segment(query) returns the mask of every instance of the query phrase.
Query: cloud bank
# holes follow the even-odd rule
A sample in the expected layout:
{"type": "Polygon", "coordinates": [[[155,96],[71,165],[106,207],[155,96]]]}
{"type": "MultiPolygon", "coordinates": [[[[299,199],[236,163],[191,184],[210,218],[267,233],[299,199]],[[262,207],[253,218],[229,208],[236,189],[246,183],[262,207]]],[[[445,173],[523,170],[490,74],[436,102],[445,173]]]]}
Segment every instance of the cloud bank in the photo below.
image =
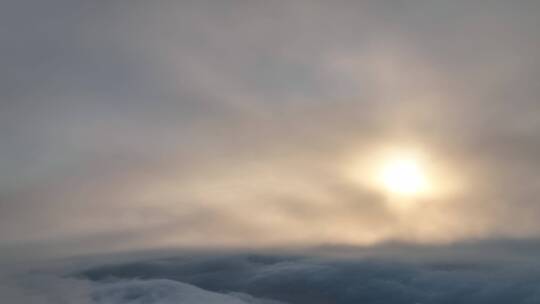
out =
{"type": "Polygon", "coordinates": [[[342,257],[320,253],[300,254],[242,252],[232,253],[183,253],[170,257],[157,258],[148,256],[142,260],[127,262],[114,261],[103,257],[95,259],[89,267],[87,263],[58,264],[55,269],[17,271],[16,275],[2,278],[2,299],[12,304],[33,303],[134,304],[173,303],[200,304],[204,303],[243,304],[285,304],[329,303],[344,304],[360,303],[373,304],[414,303],[431,304],[456,303],[494,304],[503,303],[528,304],[537,303],[540,299],[540,265],[536,259],[539,243],[531,241],[508,243],[496,242],[482,245],[466,244],[449,246],[445,248],[396,245],[379,248],[377,252],[365,252],[373,249],[341,248],[342,257]],[[488,254],[495,249],[504,254],[497,257],[488,254]]]}

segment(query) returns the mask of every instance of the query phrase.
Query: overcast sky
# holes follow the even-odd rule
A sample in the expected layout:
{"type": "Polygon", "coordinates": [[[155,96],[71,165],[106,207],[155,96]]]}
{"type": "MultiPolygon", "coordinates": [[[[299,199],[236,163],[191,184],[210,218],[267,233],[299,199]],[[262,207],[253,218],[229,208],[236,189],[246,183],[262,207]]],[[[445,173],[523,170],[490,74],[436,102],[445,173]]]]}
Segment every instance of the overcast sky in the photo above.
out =
{"type": "Polygon", "coordinates": [[[540,232],[540,85],[540,2],[532,1],[112,1],[54,0],[47,1],[5,1],[0,6],[0,55],[0,248],[5,255],[68,254],[168,247],[246,247],[313,246],[325,244],[370,245],[393,241],[434,244],[498,238],[536,238],[540,232]],[[361,176],[367,169],[355,164],[367,160],[382,146],[420,149],[440,174],[431,182],[448,190],[439,195],[417,198],[405,210],[393,207],[385,193],[349,178],[351,167],[361,176]]]}

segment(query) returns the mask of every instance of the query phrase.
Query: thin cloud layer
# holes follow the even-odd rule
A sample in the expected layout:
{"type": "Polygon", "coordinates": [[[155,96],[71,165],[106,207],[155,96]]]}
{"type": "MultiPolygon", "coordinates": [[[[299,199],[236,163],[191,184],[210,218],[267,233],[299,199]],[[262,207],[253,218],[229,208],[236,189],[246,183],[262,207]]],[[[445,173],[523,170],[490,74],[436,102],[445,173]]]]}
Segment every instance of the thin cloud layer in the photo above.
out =
{"type": "Polygon", "coordinates": [[[0,157],[0,249],[9,258],[25,255],[58,255],[173,246],[204,247],[234,247],[333,244],[372,244],[393,240],[426,243],[442,243],[473,239],[537,237],[540,231],[538,216],[539,162],[538,85],[539,9],[537,1],[454,1],[450,3],[415,1],[404,3],[396,1],[297,1],[293,3],[226,1],[120,1],[112,3],[55,0],[51,1],[9,1],[2,3],[0,34],[5,42],[1,58],[0,135],[3,141],[0,157]],[[389,202],[386,194],[349,180],[345,171],[380,146],[418,146],[430,154],[435,167],[450,174],[439,179],[440,185],[456,179],[462,188],[450,194],[418,201],[405,214],[389,202]]]}

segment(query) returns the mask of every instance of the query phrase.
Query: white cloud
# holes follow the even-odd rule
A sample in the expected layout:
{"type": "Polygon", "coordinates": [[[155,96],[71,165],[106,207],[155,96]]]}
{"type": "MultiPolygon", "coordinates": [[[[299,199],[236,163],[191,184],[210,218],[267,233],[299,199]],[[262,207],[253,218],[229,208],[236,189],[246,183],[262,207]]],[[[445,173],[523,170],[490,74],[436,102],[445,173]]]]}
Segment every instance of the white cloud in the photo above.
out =
{"type": "Polygon", "coordinates": [[[94,282],[83,279],[68,278],[56,275],[42,275],[24,274],[15,279],[6,279],[0,280],[0,295],[4,302],[12,304],[55,304],[66,303],[89,304],[214,304],[278,304],[279,302],[255,298],[249,295],[241,293],[234,293],[226,294],[208,291],[182,282],[164,279],[155,279],[147,280],[135,279],[104,282],[94,282]]]}

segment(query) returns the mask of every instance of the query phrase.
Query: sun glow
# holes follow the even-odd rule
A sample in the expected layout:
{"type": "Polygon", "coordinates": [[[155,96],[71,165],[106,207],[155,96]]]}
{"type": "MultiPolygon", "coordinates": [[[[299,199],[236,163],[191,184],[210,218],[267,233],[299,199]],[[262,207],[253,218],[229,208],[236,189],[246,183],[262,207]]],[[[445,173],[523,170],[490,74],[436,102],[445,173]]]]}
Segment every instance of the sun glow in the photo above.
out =
{"type": "Polygon", "coordinates": [[[420,160],[413,156],[409,155],[399,155],[383,161],[376,178],[383,188],[389,193],[404,196],[416,196],[428,192],[430,185],[425,168],[420,160]]]}
{"type": "Polygon", "coordinates": [[[347,174],[353,182],[372,190],[388,196],[393,201],[406,201],[411,202],[418,198],[429,198],[448,194],[455,189],[453,174],[443,167],[440,160],[435,161],[435,157],[423,149],[405,146],[381,146],[358,152],[351,157],[347,167],[347,174]]]}

